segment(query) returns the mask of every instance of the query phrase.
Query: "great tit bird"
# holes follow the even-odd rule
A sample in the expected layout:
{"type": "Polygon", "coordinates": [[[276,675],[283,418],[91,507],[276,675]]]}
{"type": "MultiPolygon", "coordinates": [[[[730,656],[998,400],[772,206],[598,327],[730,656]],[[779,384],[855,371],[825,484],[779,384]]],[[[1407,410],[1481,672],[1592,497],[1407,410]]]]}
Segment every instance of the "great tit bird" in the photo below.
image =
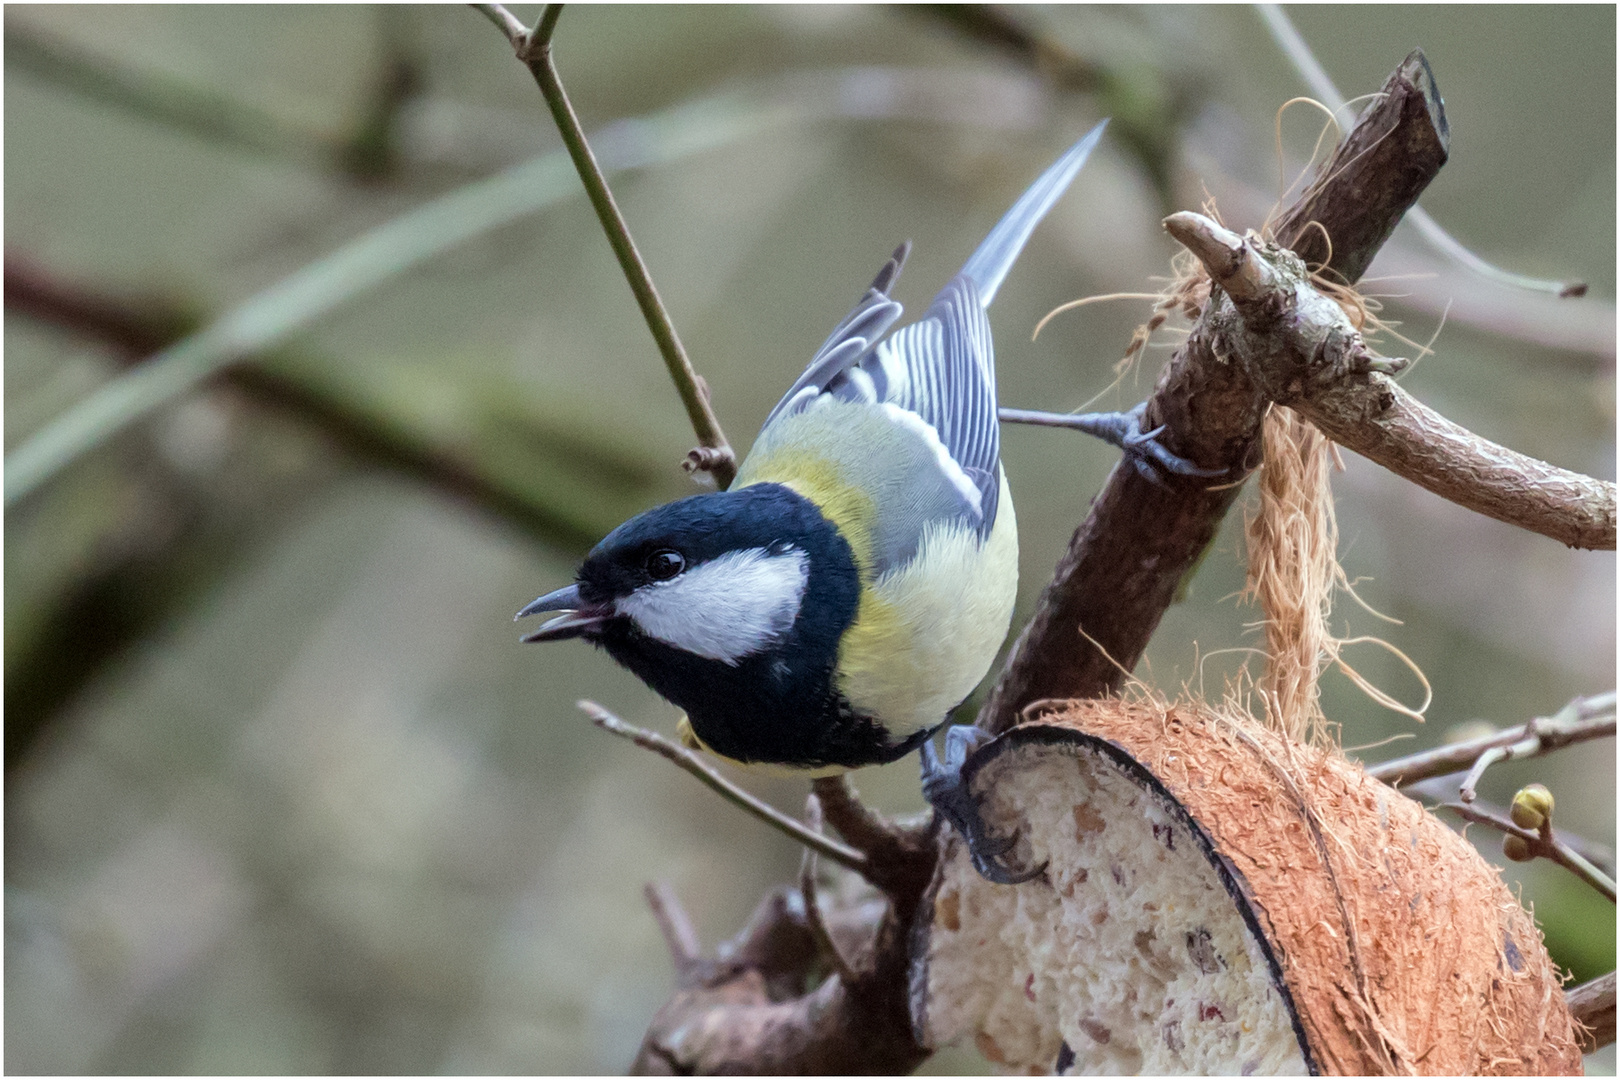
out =
{"type": "MultiPolygon", "coordinates": [[[[943,765],[928,739],[982,679],[1007,633],[1018,583],[1016,520],[1000,458],[997,392],[988,306],[1035,227],[1071,183],[1104,131],[1105,120],[1070,149],[1027,190],[918,320],[888,335],[903,310],[889,295],[910,248],[902,244],[771,413],[729,490],[691,496],[648,511],[617,527],[590,552],[572,584],[532,601],[517,616],[566,611],[522,639],[531,642],[580,637],[595,644],[686,713],[682,734],[713,753],[743,764],[782,766],[814,776],[891,761],[922,747],[925,794],[967,837],[981,873],[999,882],[1023,879],[998,861],[1013,841],[986,836],[976,809],[954,782],[977,729],[952,728],[943,765]]],[[[1138,412],[1100,415],[1095,433],[1138,453],[1152,441],[1137,428],[1138,412]]]]}

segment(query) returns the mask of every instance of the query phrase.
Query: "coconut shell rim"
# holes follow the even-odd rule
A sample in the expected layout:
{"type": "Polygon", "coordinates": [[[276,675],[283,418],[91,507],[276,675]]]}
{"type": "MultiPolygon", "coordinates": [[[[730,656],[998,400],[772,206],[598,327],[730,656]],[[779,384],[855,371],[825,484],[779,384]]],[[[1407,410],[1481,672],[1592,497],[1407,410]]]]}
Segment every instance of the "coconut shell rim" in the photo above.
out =
{"type": "MultiPolygon", "coordinates": [[[[1260,922],[1258,904],[1243,873],[1219,852],[1205,828],[1156,775],[1121,744],[1069,726],[1033,720],[1018,724],[975,751],[962,766],[960,781],[970,789],[979,772],[1012,749],[1027,746],[1044,746],[1063,751],[1086,748],[1101,752],[1140,786],[1146,788],[1189,829],[1206,861],[1214,868],[1222,884],[1261,949],[1273,986],[1279,991],[1309,1075],[1323,1075],[1272,942],[1260,922]]],[[[937,876],[925,894],[912,928],[910,991],[912,1022],[918,1043],[925,1046],[928,953],[938,881],[937,876]]]]}

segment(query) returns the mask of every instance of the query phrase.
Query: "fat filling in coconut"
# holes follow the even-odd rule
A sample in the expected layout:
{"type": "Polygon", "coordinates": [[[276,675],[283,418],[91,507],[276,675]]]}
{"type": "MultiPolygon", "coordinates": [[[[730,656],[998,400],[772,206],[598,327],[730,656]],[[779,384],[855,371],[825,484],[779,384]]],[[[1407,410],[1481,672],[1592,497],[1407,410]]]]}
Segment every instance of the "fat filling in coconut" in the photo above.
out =
{"type": "Polygon", "coordinates": [[[935,1046],[972,1038],[987,1058],[1004,1066],[1069,1074],[1301,1074],[1308,1073],[1289,1004],[1274,984],[1266,956],[1183,815],[1161,793],[1142,785],[1106,755],[1092,748],[1045,746],[1014,748],[985,766],[973,788],[988,795],[985,817],[999,831],[1020,830],[1016,858],[1048,863],[1045,875],[1018,886],[991,885],[976,874],[958,840],[940,874],[927,952],[925,1034],[935,1046]]]}

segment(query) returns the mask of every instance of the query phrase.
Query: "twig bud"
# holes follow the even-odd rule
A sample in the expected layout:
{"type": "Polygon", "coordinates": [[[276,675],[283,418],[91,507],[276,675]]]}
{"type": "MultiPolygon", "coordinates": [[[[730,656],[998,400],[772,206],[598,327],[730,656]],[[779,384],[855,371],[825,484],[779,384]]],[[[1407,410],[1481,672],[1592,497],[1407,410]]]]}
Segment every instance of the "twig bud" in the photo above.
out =
{"type": "Polygon", "coordinates": [[[1520,836],[1512,834],[1505,834],[1502,840],[1502,851],[1505,857],[1511,861],[1518,862],[1527,862],[1536,857],[1529,842],[1520,836]]]}
{"type": "Polygon", "coordinates": [[[1540,831],[1550,820],[1554,807],[1554,797],[1547,787],[1539,783],[1533,783],[1522,788],[1514,795],[1511,805],[1510,814],[1512,821],[1521,828],[1540,831]]]}

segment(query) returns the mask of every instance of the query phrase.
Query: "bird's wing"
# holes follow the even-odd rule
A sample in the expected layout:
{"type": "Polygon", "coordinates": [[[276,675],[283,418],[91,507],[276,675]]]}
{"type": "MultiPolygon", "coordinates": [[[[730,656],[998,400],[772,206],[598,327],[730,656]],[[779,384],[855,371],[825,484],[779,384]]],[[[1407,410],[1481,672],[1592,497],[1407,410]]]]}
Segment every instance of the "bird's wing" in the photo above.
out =
{"type": "MultiPolygon", "coordinates": [[[[827,423],[784,423],[798,415],[834,402],[881,408],[896,436],[860,448],[856,458],[839,451],[840,466],[858,475],[862,491],[889,492],[892,497],[874,498],[874,567],[879,573],[910,559],[930,525],[957,520],[988,538],[996,519],[1000,487],[999,434],[993,342],[986,309],[1034,229],[1071,182],[1102,135],[1104,121],[1048,168],[1008,211],[918,321],[882,339],[902,310],[888,295],[911,246],[902,245],[768,417],[757,446],[779,445],[792,437],[811,439],[825,453],[835,432],[827,423]],[[898,491],[892,477],[905,477],[898,491]],[[802,429],[790,437],[786,428],[802,429]]],[[[853,439],[856,430],[846,427],[844,437],[853,439]]]]}
{"type": "Polygon", "coordinates": [[[909,241],[899,247],[885,264],[855,307],[837,326],[814,355],[809,364],[768,416],[763,427],[768,428],[780,416],[798,411],[821,393],[837,392],[830,384],[845,370],[861,361],[901,315],[904,308],[887,295],[903,268],[911,247],[909,241]]]}
{"type": "Polygon", "coordinates": [[[986,310],[1037,225],[1066,190],[1104,133],[1105,120],[1069,149],[1032,184],[987,235],[957,275],[940,291],[920,321],[895,332],[858,366],[873,371],[873,384],[884,388],[886,399],[916,414],[934,428],[949,455],[979,490],[976,527],[982,540],[994,527],[1000,486],[999,427],[993,340],[986,310]]]}

